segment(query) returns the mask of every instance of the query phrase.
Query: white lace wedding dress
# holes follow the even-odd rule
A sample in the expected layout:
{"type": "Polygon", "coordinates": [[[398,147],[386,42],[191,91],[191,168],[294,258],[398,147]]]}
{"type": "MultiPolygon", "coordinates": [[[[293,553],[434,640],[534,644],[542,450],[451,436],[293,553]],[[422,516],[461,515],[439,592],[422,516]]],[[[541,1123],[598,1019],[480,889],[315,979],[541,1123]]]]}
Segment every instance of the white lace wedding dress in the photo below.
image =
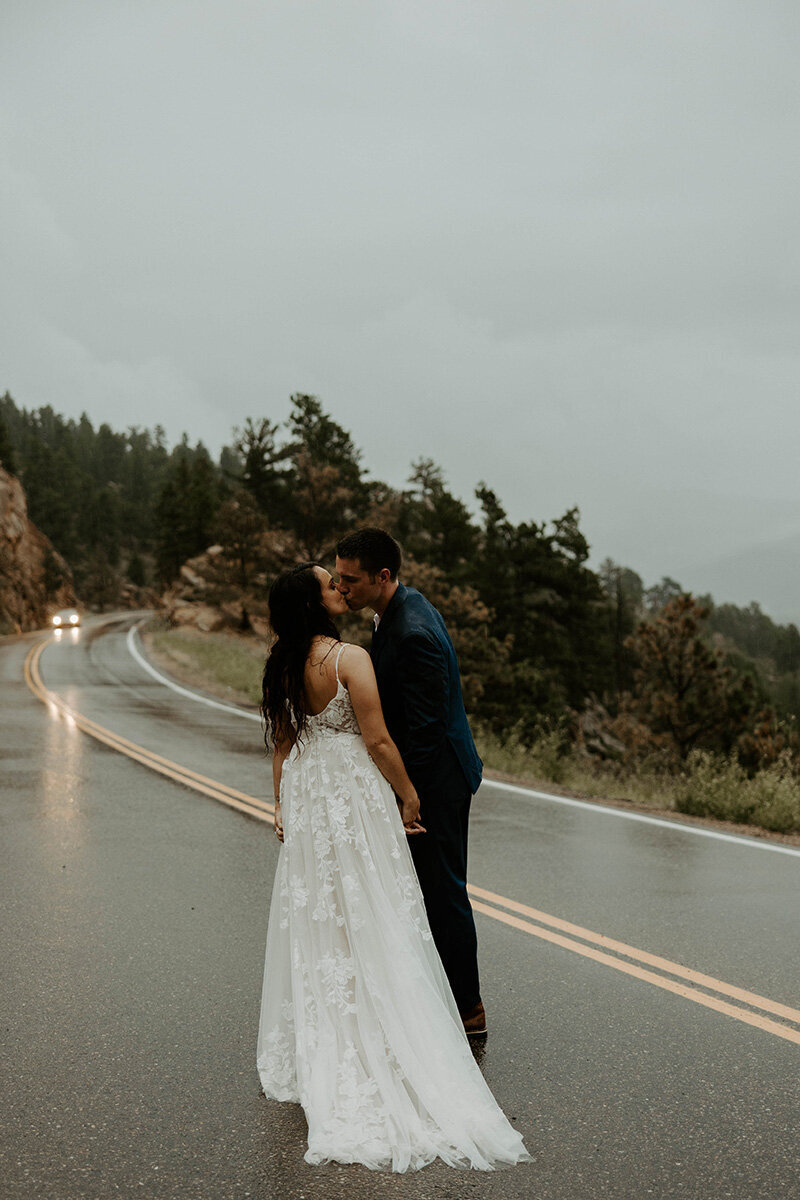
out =
{"type": "Polygon", "coordinates": [[[337,694],[322,713],[310,718],[303,743],[292,748],[282,770],[281,799],[285,841],[280,851],[269,921],[257,1056],[261,1084],[267,1097],[302,1103],[308,1123],[308,1163],[332,1161],[403,1171],[420,1168],[438,1157],[454,1167],[483,1169],[530,1160],[521,1138],[498,1107],[471,1053],[447,979],[432,940],[421,894],[394,795],[369,756],[347,692],[338,675],[336,660],[337,694]]]}

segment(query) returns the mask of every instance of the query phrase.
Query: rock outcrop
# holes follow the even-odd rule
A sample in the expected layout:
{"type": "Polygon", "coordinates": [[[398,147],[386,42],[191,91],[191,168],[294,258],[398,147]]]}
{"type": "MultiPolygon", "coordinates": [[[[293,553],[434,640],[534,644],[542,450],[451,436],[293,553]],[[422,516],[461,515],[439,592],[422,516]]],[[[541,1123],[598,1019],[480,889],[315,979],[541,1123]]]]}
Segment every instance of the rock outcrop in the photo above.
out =
{"type": "Polygon", "coordinates": [[[576,748],[578,752],[593,758],[609,761],[622,761],[626,752],[626,746],[616,734],[614,721],[604,706],[593,698],[586,705],[583,711],[578,714],[574,731],[576,748]]]}
{"type": "Polygon", "coordinates": [[[267,587],[266,577],[261,574],[255,576],[246,589],[238,589],[231,580],[231,569],[225,558],[223,546],[213,545],[202,554],[187,561],[181,568],[179,578],[161,598],[161,609],[172,626],[190,626],[205,632],[212,632],[223,629],[255,633],[259,638],[271,639],[266,603],[267,587]]]}
{"type": "Polygon", "coordinates": [[[20,633],[45,626],[54,610],[75,604],[75,597],[71,572],[66,562],[54,549],[51,542],[28,518],[26,496],[20,481],[0,467],[0,633],[20,633]]]}

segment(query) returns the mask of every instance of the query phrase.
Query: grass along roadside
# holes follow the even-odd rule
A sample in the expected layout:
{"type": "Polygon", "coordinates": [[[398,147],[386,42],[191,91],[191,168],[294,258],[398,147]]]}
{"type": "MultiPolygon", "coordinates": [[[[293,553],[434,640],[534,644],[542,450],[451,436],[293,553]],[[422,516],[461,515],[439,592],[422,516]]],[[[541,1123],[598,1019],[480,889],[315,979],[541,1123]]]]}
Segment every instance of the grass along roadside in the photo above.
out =
{"type": "Polygon", "coordinates": [[[526,745],[512,735],[506,742],[480,729],[475,739],[490,776],[556,793],[675,818],[680,821],[723,828],[727,831],[767,837],[800,846],[800,783],[787,762],[780,762],[749,777],[735,760],[719,758],[702,751],[692,753],[680,774],[649,768],[596,763],[566,748],[557,732],[543,733],[536,743],[526,745]]]}
{"type": "MultiPolygon", "coordinates": [[[[486,776],[555,793],[673,818],[680,821],[765,837],[800,846],[800,788],[795,777],[779,766],[760,773],[750,781],[736,764],[701,754],[694,756],[680,776],[650,770],[597,766],[565,749],[557,733],[543,733],[532,746],[512,736],[505,741],[482,730],[476,730],[476,740],[486,768],[486,776]]],[[[156,616],[142,630],[145,647],[154,664],[180,682],[222,699],[254,709],[261,702],[260,683],[267,646],[253,637],[221,632],[205,633],[186,627],[172,629],[156,616]]]]}
{"type": "Polygon", "coordinates": [[[250,708],[257,707],[261,699],[261,679],[267,647],[254,637],[223,632],[205,633],[191,627],[169,628],[160,617],[154,617],[142,628],[141,635],[148,655],[154,664],[181,683],[204,690],[215,697],[250,708]]]}

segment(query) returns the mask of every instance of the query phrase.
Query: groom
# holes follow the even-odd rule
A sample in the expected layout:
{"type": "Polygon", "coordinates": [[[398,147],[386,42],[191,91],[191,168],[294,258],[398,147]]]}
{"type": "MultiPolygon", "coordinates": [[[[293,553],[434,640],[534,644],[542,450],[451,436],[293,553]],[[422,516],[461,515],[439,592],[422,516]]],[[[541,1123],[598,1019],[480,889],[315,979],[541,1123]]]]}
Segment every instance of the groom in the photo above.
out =
{"type": "Polygon", "coordinates": [[[480,784],[482,768],[466,718],[455,651],[441,615],[419,592],[398,582],[401,554],[399,544],[382,529],[364,528],[342,537],[337,547],[338,588],[353,612],[369,606],[375,613],[371,653],[386,724],[420,798],[421,818],[428,833],[408,840],[422,891],[433,936],[468,1035],[486,1033],[486,1020],[479,987],[476,932],[466,884],[468,821],[471,797],[480,784]]]}

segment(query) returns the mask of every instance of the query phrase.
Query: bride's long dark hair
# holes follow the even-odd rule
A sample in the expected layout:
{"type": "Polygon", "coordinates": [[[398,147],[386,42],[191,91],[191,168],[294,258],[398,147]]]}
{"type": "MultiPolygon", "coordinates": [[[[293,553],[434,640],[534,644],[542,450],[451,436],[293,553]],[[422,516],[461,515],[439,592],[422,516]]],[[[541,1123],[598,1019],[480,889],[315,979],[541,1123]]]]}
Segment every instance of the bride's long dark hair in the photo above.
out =
{"type": "Polygon", "coordinates": [[[268,750],[271,743],[288,738],[292,740],[303,737],[308,717],[303,673],[314,636],[325,636],[340,641],[338,629],[322,602],[321,584],[314,570],[315,563],[300,564],[284,572],[274,581],[269,594],[270,622],[276,638],[266,659],[263,675],[261,711],[266,724],[265,739],[268,750]]]}

